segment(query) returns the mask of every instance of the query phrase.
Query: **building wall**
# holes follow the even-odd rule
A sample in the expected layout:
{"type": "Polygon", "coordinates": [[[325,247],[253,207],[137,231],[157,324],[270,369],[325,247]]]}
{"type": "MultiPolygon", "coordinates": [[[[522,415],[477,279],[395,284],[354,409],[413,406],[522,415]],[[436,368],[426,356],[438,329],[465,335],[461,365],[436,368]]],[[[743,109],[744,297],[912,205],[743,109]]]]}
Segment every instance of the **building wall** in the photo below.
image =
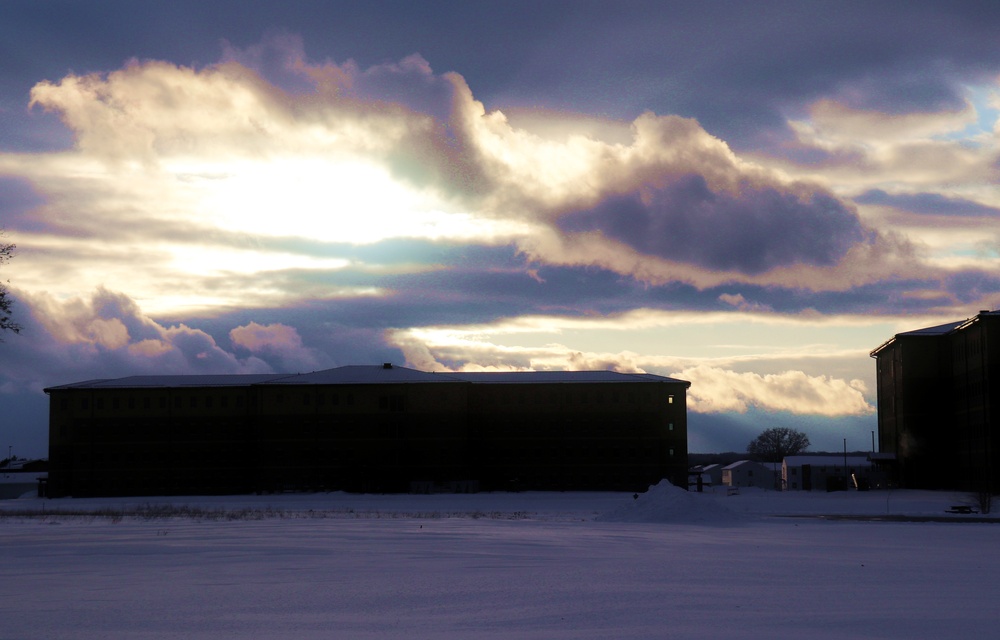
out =
{"type": "Polygon", "coordinates": [[[248,387],[206,388],[92,389],[67,389],[50,392],[50,495],[118,495],[125,486],[129,494],[146,495],[189,493],[198,488],[210,488],[212,493],[237,493],[252,489],[253,451],[252,389],[248,387]]]}
{"type": "Polygon", "coordinates": [[[1000,486],[996,465],[998,452],[997,425],[992,413],[997,404],[1000,391],[998,364],[1000,356],[1000,320],[992,316],[983,316],[979,321],[964,327],[950,336],[951,349],[952,401],[950,426],[956,446],[955,474],[962,485],[967,488],[991,487],[996,491],[1000,486]]]}
{"type": "Polygon", "coordinates": [[[811,458],[807,456],[796,456],[793,461],[784,460],[781,467],[781,479],[784,490],[827,491],[831,481],[844,483],[841,488],[853,488],[853,479],[867,479],[869,486],[878,487],[884,486],[886,479],[884,475],[873,470],[871,464],[866,458],[848,457],[846,466],[834,455],[832,460],[822,456],[811,458]]]}
{"type": "Polygon", "coordinates": [[[497,384],[441,381],[430,384],[263,384],[211,387],[50,388],[50,496],[219,494],[291,490],[405,491],[459,488],[463,490],[548,489],[643,490],[665,477],[678,484],[686,480],[687,460],[686,382],[551,383],[497,384]]]}
{"type": "Polygon", "coordinates": [[[722,472],[722,485],[738,487],[758,487],[768,489],[775,488],[776,471],[763,464],[749,461],[730,467],[724,468],[722,472]]]}
{"type": "Polygon", "coordinates": [[[664,478],[684,487],[687,475],[687,441],[686,396],[683,388],[666,389],[664,384],[640,382],[605,384],[491,384],[473,385],[470,411],[476,426],[476,457],[481,466],[484,486],[498,489],[511,488],[642,490],[664,478]]]}
{"type": "Polygon", "coordinates": [[[948,373],[949,361],[946,343],[937,337],[925,336],[902,336],[877,356],[878,413],[879,451],[896,453],[898,463],[898,481],[904,486],[912,488],[936,488],[948,481],[948,475],[954,464],[955,447],[946,426],[950,423],[950,385],[948,373]]]}

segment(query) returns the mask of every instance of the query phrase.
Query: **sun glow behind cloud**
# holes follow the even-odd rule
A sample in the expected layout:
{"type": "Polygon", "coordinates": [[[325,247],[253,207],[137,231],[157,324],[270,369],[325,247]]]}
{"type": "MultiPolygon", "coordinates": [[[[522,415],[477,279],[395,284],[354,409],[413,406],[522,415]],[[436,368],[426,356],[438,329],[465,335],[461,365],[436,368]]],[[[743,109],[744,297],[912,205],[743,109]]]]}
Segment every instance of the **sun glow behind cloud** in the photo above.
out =
{"type": "Polygon", "coordinates": [[[509,235],[514,229],[458,211],[444,212],[441,200],[410,187],[376,165],[359,160],[288,156],[284,157],[232,161],[202,162],[195,166],[174,165],[168,167],[193,203],[197,217],[228,231],[265,236],[294,236],[325,242],[368,244],[392,238],[416,238],[457,241],[509,235]]]}

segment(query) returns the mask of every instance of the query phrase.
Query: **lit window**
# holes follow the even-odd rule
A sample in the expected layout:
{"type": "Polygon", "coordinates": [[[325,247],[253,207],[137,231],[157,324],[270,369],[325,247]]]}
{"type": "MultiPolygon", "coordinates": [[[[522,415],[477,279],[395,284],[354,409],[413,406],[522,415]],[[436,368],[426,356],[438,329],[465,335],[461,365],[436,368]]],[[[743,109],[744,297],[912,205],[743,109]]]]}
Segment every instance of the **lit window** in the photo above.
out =
{"type": "Polygon", "coordinates": [[[674,396],[672,395],[668,395],[668,402],[669,404],[673,404],[674,402],[674,396]]]}

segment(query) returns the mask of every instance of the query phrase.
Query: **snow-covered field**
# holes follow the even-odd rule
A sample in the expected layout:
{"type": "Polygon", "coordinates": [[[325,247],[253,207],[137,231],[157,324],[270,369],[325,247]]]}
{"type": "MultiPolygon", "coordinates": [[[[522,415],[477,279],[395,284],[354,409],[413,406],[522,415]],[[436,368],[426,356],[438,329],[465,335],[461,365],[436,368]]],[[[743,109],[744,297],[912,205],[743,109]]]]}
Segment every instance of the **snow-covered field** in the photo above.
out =
{"type": "Polygon", "coordinates": [[[48,638],[661,638],[996,638],[1000,589],[1000,524],[961,522],[971,516],[953,516],[951,522],[850,521],[776,516],[827,514],[942,516],[951,505],[969,501],[961,494],[918,492],[817,493],[744,491],[739,495],[691,494],[662,484],[639,496],[616,493],[545,493],[403,496],[331,494],[199,498],[0,500],[0,639],[48,638]],[[48,515],[27,517],[19,513],[44,511],[48,515]],[[62,515],[71,511],[101,515],[62,515]]]}

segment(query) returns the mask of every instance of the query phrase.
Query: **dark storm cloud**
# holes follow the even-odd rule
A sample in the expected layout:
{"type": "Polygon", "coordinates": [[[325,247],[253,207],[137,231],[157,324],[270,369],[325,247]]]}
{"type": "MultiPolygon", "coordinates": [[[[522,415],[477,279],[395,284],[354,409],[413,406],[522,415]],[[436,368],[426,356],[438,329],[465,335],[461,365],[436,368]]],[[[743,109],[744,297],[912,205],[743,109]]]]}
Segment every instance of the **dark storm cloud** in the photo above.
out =
{"type": "Polygon", "coordinates": [[[1000,209],[961,198],[950,197],[935,193],[899,194],[890,194],[880,189],[872,189],[853,199],[858,203],[892,207],[913,213],[920,214],[976,218],[985,217],[995,218],[1000,217],[1000,209]]]}
{"type": "MultiPolygon", "coordinates": [[[[1000,308],[1000,276],[994,273],[983,271],[973,271],[969,270],[952,275],[946,281],[943,288],[950,292],[963,304],[967,306],[982,301],[989,303],[990,310],[1000,308]]],[[[970,315],[974,313],[977,309],[970,309],[970,315]]]]}
{"type": "MultiPolygon", "coordinates": [[[[38,79],[119,67],[125,59],[171,59],[182,64],[204,65],[217,59],[223,42],[245,48],[279,28],[303,36],[313,59],[356,60],[364,67],[419,53],[437,69],[461,71],[490,109],[508,104],[568,109],[629,119],[648,109],[698,118],[705,128],[738,146],[784,130],[786,113],[822,96],[834,95],[854,107],[899,112],[953,109],[962,104],[963,84],[992,78],[1000,68],[1000,52],[994,41],[1000,22],[1000,5],[990,2],[803,2],[796,0],[750,3],[733,0],[702,3],[577,1],[570,3],[511,1],[490,6],[464,2],[249,2],[245,1],[142,3],[115,0],[98,3],[59,2],[7,3],[0,9],[0,81],[4,95],[24,95],[38,79]]],[[[264,57],[259,60],[264,69],[281,65],[264,57]]]]}
{"type": "Polygon", "coordinates": [[[830,266],[838,261],[854,243],[864,240],[865,234],[855,214],[833,196],[817,191],[805,198],[773,188],[742,184],[738,197],[710,190],[703,176],[692,175],[677,180],[663,188],[609,198],[595,208],[567,216],[560,223],[563,230],[575,232],[598,230],[645,253],[668,259],[689,262],[712,269],[735,270],[753,274],[796,263],[830,266]]]}

